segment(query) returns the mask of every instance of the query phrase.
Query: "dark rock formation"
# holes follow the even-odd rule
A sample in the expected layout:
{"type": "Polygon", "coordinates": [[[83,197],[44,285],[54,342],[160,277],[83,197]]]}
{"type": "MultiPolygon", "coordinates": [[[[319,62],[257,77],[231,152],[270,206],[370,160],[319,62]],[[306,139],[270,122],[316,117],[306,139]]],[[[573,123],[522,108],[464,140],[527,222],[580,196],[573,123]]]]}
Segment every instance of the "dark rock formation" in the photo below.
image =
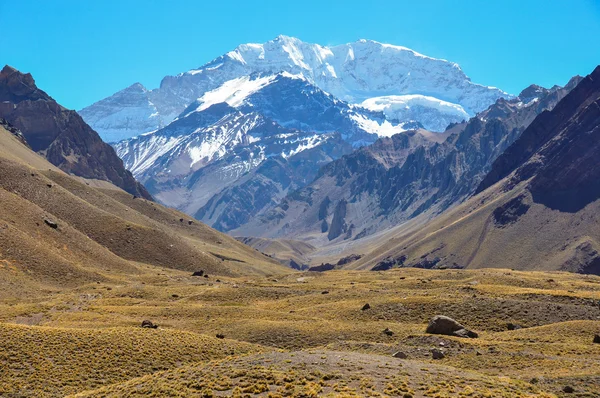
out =
{"type": "Polygon", "coordinates": [[[308,271],[317,272],[323,272],[333,270],[337,267],[333,264],[329,263],[324,263],[318,266],[315,266],[308,268],[308,271]]]}
{"type": "Polygon", "coordinates": [[[130,172],[126,170],[112,147],[102,141],[96,132],[90,128],[76,112],[63,107],[36,86],[33,77],[29,74],[24,74],[9,66],[5,66],[0,73],[0,116],[16,128],[20,130],[31,148],[45,157],[52,163],[66,172],[82,177],[109,181],[128,192],[148,199],[152,199],[146,189],[134,179],[130,172]]]}
{"type": "Polygon", "coordinates": [[[495,209],[493,213],[494,222],[496,226],[501,227],[511,224],[515,222],[523,215],[528,211],[530,205],[526,203],[526,199],[524,195],[520,195],[501,206],[495,209]]]}
{"type": "Polygon", "coordinates": [[[346,200],[340,200],[337,204],[334,212],[333,217],[329,231],[328,235],[328,239],[332,240],[338,237],[343,233],[347,231],[347,225],[345,220],[347,209],[347,204],[346,200]]]}
{"type": "Polygon", "coordinates": [[[357,254],[352,254],[350,255],[340,259],[337,264],[338,266],[342,266],[353,262],[358,260],[363,257],[362,256],[357,254]]]}
{"type": "Polygon", "coordinates": [[[462,325],[453,319],[446,316],[440,315],[435,315],[430,322],[426,330],[426,333],[461,337],[476,338],[478,337],[477,333],[471,331],[467,329],[462,325]]]}

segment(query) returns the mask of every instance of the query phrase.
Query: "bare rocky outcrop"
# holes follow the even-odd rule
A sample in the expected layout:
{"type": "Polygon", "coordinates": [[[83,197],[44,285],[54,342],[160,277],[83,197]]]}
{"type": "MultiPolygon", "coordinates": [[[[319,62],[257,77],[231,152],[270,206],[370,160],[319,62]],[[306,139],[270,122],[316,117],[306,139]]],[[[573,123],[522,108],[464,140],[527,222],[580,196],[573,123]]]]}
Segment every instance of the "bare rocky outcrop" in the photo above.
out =
{"type": "Polygon", "coordinates": [[[149,199],[153,199],[144,187],[134,179],[130,172],[126,170],[112,147],[102,141],[96,132],[90,128],[76,112],[62,107],[47,94],[36,86],[33,77],[29,74],[24,74],[9,66],[5,66],[0,73],[0,116],[21,132],[30,147],[65,172],[86,178],[106,180],[132,194],[149,199]]]}

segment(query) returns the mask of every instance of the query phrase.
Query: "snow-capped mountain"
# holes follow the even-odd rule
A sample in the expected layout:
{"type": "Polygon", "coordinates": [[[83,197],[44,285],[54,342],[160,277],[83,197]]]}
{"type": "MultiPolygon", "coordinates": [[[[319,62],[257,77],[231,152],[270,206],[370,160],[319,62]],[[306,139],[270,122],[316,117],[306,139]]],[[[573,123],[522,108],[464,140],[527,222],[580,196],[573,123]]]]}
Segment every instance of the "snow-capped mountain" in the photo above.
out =
{"type": "Polygon", "coordinates": [[[308,81],[324,91],[351,104],[357,104],[377,97],[408,96],[399,102],[394,99],[387,98],[396,110],[393,115],[415,119],[431,130],[443,131],[445,122],[458,122],[486,108],[500,97],[512,97],[499,89],[475,84],[464,73],[457,64],[423,55],[407,48],[366,40],[330,47],[307,43],[292,37],[280,36],[263,44],[244,44],[201,67],[178,75],[164,77],[158,89],[148,90],[137,84],[81,110],[81,115],[105,140],[116,141],[159,129],[169,123],[192,102],[228,82],[258,73],[268,75],[285,72],[295,75],[301,75],[308,81]]]}
{"type": "Polygon", "coordinates": [[[165,128],[114,144],[115,149],[129,170],[146,185],[156,198],[169,205],[177,207],[223,230],[234,228],[246,221],[245,216],[264,211],[266,206],[273,205],[291,189],[297,189],[311,182],[321,166],[350,152],[355,148],[373,143],[381,136],[387,136],[420,126],[415,123],[403,123],[388,120],[383,113],[348,104],[321,90],[302,76],[284,72],[272,75],[255,74],[230,80],[213,90],[207,92],[187,107],[182,114],[165,128]],[[238,216],[230,205],[227,210],[219,203],[239,201],[242,197],[245,201],[238,216]],[[203,208],[210,205],[212,211],[203,208]]]}

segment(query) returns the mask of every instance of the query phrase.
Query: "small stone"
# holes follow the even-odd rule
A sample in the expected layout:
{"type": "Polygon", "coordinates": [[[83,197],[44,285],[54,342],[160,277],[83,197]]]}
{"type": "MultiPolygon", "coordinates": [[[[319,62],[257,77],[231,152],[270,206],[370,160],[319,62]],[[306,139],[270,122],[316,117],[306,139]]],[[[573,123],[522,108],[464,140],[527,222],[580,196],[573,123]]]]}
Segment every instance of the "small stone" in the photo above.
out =
{"type": "Polygon", "coordinates": [[[56,229],[58,228],[58,224],[55,222],[49,219],[44,219],[45,224],[54,229],[56,229]]]}
{"type": "Polygon", "coordinates": [[[371,308],[370,303],[369,305],[368,303],[364,305],[361,310],[363,311],[367,310],[371,308]]]}
{"type": "Polygon", "coordinates": [[[322,294],[329,294],[329,291],[323,291],[322,294]]]}
{"type": "Polygon", "coordinates": [[[195,272],[191,275],[194,276],[198,276],[200,277],[204,275],[204,271],[202,270],[200,270],[195,272]]]}
{"type": "Polygon", "coordinates": [[[382,332],[388,336],[393,336],[394,332],[388,328],[385,328],[382,332]]]}
{"type": "Polygon", "coordinates": [[[563,392],[568,393],[574,393],[575,391],[573,387],[569,386],[565,386],[563,389],[563,392]]]}
{"type": "Polygon", "coordinates": [[[435,359],[436,360],[445,358],[445,356],[444,352],[436,348],[435,348],[431,350],[431,351],[433,359],[435,359]]]}
{"type": "Polygon", "coordinates": [[[393,357],[402,359],[406,359],[409,357],[403,352],[399,351],[395,353],[394,352],[393,357]]]}
{"type": "Polygon", "coordinates": [[[600,334],[595,334],[594,338],[593,339],[593,343],[598,344],[600,344],[600,334]]]}
{"type": "Polygon", "coordinates": [[[216,333],[216,338],[220,339],[224,339],[225,338],[224,334],[218,333],[217,335],[216,333]]]}
{"type": "Polygon", "coordinates": [[[148,320],[144,320],[141,325],[142,328],[148,328],[157,329],[158,327],[159,326],[148,320]]]}

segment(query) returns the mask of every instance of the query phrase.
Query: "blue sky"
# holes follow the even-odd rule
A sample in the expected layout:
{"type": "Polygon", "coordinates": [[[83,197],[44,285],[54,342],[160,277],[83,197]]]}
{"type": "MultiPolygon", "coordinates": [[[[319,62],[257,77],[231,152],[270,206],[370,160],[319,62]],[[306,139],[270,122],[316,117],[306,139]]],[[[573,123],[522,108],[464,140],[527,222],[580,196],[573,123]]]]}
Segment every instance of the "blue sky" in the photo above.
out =
{"type": "Polygon", "coordinates": [[[564,83],[575,74],[588,74],[600,61],[600,0],[478,0],[423,0],[355,1],[349,0],[257,1],[241,0],[201,1],[104,0],[68,1],[0,0],[0,62],[33,74],[39,86],[66,107],[79,109],[138,81],[150,88],[157,88],[162,77],[195,68],[245,42],[263,42],[283,34],[326,45],[340,44],[363,38],[405,46],[427,55],[457,62],[474,82],[498,87],[515,94],[531,83],[547,86],[564,83]]]}

